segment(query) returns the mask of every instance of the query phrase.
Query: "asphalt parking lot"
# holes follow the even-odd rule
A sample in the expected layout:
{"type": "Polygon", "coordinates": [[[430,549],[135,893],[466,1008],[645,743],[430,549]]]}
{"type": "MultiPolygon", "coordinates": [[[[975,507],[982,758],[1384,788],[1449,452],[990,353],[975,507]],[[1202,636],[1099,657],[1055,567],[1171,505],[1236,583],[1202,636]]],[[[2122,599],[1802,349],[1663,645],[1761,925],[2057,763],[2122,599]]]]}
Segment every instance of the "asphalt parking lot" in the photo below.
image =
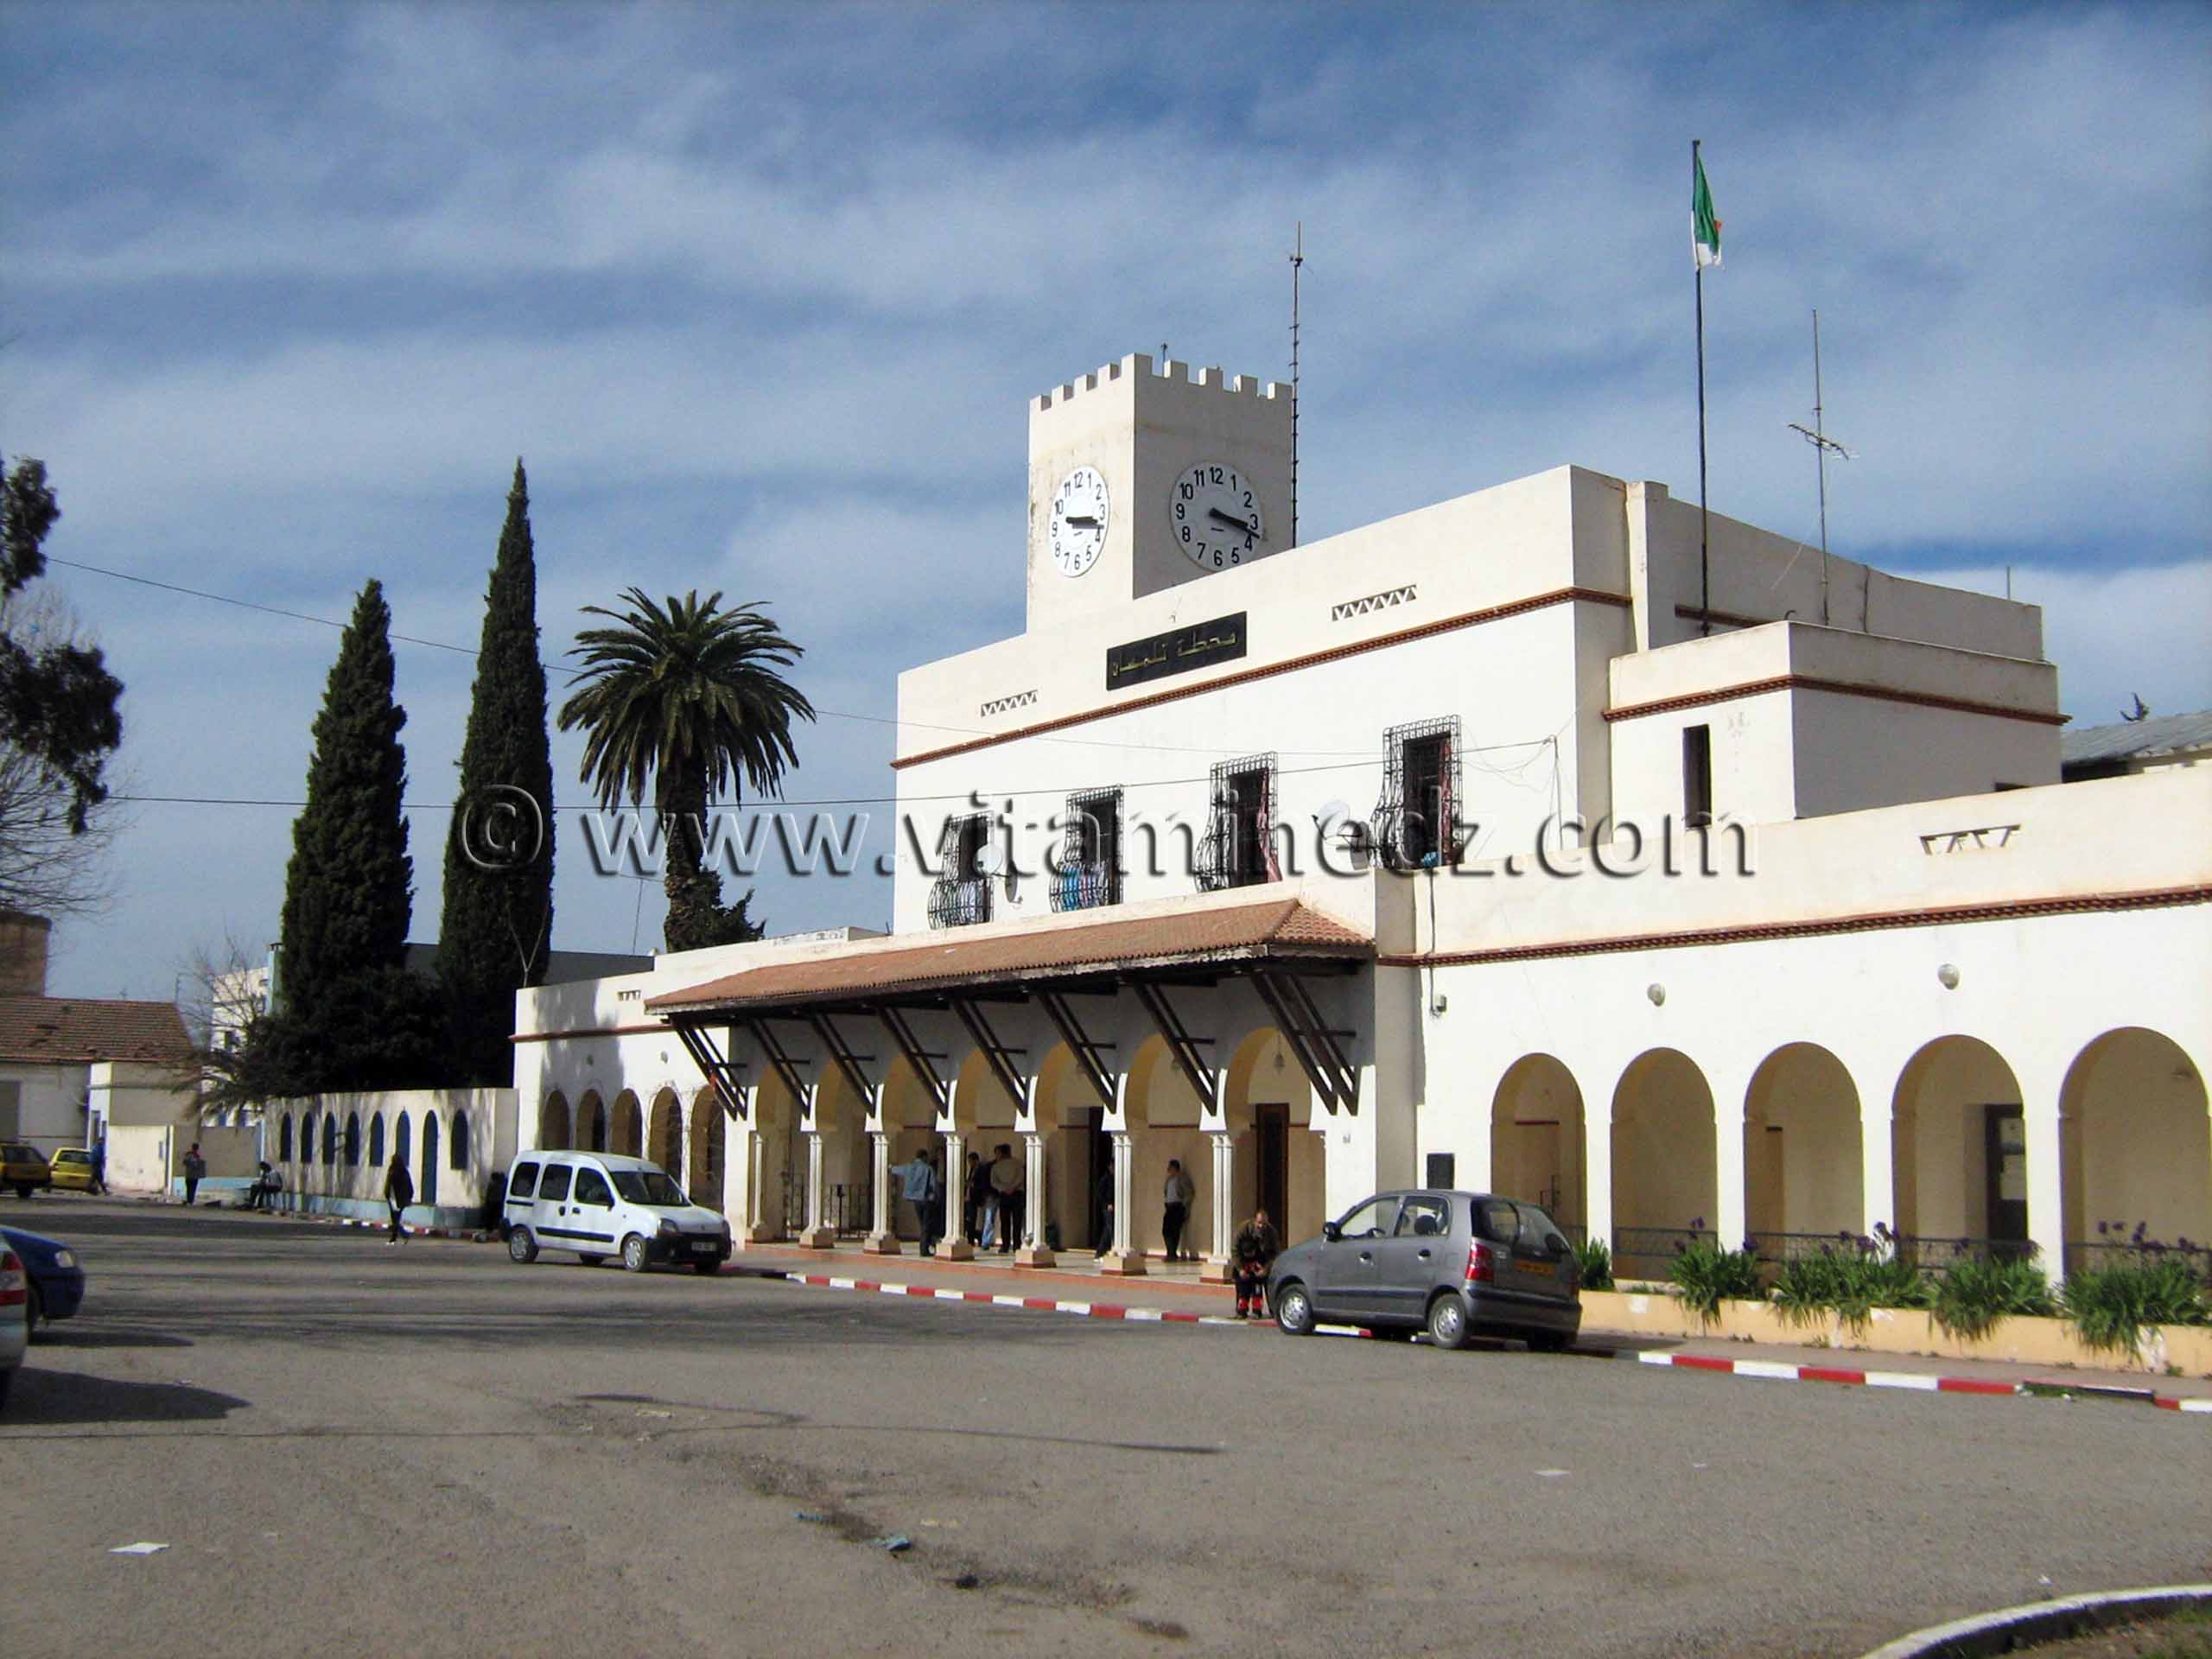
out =
{"type": "Polygon", "coordinates": [[[718,1277],[510,1263],[498,1249],[164,1207],[49,1198],[0,1204],[0,1219],[71,1240],[92,1275],[86,1312],[38,1342],[0,1428],[0,1548],[8,1562],[10,1656],[123,1652],[359,1654],[1320,1653],[1850,1655],[1916,1626],[2041,1595],[2212,1577],[2212,1440],[2202,1420],[2127,1406],[1750,1384],[1604,1359],[1281,1336],[1238,1326],[1132,1324],[718,1277]]]}

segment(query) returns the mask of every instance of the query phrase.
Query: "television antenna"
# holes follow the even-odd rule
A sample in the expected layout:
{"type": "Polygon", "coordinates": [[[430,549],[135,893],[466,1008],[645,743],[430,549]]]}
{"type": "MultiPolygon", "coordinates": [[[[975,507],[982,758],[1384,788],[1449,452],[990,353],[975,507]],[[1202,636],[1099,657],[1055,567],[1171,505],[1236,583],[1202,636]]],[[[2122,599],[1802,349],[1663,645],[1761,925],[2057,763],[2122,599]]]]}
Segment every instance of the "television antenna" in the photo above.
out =
{"type": "Polygon", "coordinates": [[[1296,222],[1294,250],[1288,257],[1293,276],[1293,299],[1290,329],[1291,429],[1290,433],[1290,519],[1288,545],[1294,549],[1298,544],[1299,399],[1300,375],[1300,279],[1305,258],[1302,250],[1302,221],[1296,222]]]}
{"type": "Polygon", "coordinates": [[[1826,518],[1825,471],[1827,460],[1831,453],[1847,461],[1854,457],[1847,447],[1824,433],[1818,311],[1815,308],[1812,316],[1815,396],[1813,426],[1809,429],[1800,423],[1789,423],[1790,429],[1802,435],[1815,448],[1818,479],[1820,537],[1821,552],[1821,625],[1829,626],[1829,559],[1826,518]]]}

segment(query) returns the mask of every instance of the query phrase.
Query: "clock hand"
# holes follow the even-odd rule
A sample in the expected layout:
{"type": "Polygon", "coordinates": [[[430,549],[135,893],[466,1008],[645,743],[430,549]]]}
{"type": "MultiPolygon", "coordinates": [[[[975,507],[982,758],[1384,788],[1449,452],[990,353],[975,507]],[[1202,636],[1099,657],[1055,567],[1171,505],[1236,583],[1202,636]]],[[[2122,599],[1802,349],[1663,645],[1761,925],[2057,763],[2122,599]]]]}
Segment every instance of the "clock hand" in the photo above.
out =
{"type": "Polygon", "coordinates": [[[1088,515],[1083,516],[1071,514],[1065,517],[1064,522],[1072,526],[1089,527],[1096,527],[1100,521],[1096,516],[1088,515]]]}
{"type": "Polygon", "coordinates": [[[1264,539],[1247,521],[1235,517],[1217,508],[1209,508],[1208,513],[1209,518],[1239,532],[1254,536],[1264,539]]]}

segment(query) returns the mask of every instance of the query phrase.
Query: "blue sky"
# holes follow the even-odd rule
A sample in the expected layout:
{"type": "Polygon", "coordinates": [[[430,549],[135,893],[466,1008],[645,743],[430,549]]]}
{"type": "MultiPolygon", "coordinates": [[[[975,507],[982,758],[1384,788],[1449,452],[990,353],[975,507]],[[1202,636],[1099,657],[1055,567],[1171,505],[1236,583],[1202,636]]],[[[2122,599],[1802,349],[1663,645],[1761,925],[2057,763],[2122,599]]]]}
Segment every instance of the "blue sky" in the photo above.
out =
{"type": "MultiPolygon", "coordinates": [[[[1896,570],[2039,601],[2065,704],[2082,724],[2108,721],[2136,691],[2161,711],[2212,705],[2212,14],[2201,8],[605,7],[594,5],[1,7],[0,448],[46,459],[62,499],[54,557],[341,619],[364,579],[383,579],[401,632],[473,647],[513,457],[529,464],[548,663],[567,648],[580,607],[636,585],[758,599],[809,649],[800,683],[829,715],[803,734],[795,798],[887,794],[895,671],[1020,629],[1027,397],[1131,350],[1282,375],[1291,226],[1307,226],[1301,525],[1308,539],[1567,461],[1695,493],[1687,143],[1702,138],[1728,257],[1707,289],[1713,506],[1776,531],[1815,534],[1812,458],[1786,423],[1810,417],[1809,311],[1821,309],[1828,424],[1857,454],[1830,474],[1831,543],[1896,570]]],[[[296,799],[335,632],[56,565],[54,581],[128,683],[125,793],[296,799]]],[[[164,996],[191,949],[273,938],[290,833],[282,808],[132,805],[108,912],[60,930],[55,990],[164,996]]],[[[400,647],[412,800],[448,801],[474,667],[465,654],[400,647]]],[[[658,938],[658,894],[592,875],[572,824],[560,847],[556,943],[617,950],[658,938]]],[[[762,877],[757,906],[777,931],[888,918],[880,883],[762,877]]],[[[416,937],[434,935],[445,816],[416,815],[416,937]]],[[[556,740],[556,775],[575,805],[577,743],[556,740]]]]}

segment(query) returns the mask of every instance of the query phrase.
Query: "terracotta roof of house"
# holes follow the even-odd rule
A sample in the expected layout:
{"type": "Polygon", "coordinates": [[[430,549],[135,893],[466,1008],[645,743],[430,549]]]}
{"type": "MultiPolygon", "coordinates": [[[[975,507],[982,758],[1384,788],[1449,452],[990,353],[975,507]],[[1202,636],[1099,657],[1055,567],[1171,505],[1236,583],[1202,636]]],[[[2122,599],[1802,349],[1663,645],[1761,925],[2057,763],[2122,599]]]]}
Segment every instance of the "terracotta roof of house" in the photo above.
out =
{"type": "Polygon", "coordinates": [[[180,1060],[189,1055],[191,1046],[177,1007],[166,1002],[16,995],[0,997],[0,1060],[62,1064],[111,1061],[164,1062],[180,1060]]]}
{"type": "Polygon", "coordinates": [[[1102,919],[1077,925],[1040,924],[1004,931],[963,929],[933,934],[926,944],[884,948],[880,945],[766,963],[686,989],[647,999],[646,1009],[664,1014],[713,1008],[845,1000],[869,992],[913,994],[988,982],[1059,980],[1133,969],[1266,959],[1365,959],[1375,954],[1372,939],[1290,897],[1260,903],[1102,919]]]}

